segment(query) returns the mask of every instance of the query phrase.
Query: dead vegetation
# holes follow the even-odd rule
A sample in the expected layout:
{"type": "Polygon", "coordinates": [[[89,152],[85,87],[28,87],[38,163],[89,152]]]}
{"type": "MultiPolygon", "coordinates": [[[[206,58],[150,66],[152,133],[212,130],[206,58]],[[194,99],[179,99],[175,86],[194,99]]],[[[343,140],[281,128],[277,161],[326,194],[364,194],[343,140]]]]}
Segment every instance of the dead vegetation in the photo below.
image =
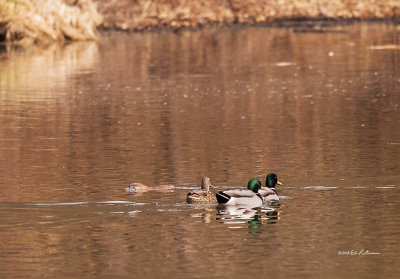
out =
{"type": "Polygon", "coordinates": [[[253,24],[296,19],[369,19],[396,18],[400,16],[400,0],[338,0],[334,1],[328,0],[249,0],[245,1],[235,0],[200,0],[196,1],[178,0],[95,0],[98,4],[99,10],[105,17],[104,28],[127,30],[139,30],[168,27],[176,28],[183,27],[196,27],[211,24],[223,24],[240,23],[253,24]]]}
{"type": "Polygon", "coordinates": [[[51,40],[81,40],[96,39],[98,35],[97,27],[102,23],[102,16],[98,13],[97,8],[91,0],[0,0],[0,35],[4,40],[11,41],[31,41],[35,42],[51,40]]]}

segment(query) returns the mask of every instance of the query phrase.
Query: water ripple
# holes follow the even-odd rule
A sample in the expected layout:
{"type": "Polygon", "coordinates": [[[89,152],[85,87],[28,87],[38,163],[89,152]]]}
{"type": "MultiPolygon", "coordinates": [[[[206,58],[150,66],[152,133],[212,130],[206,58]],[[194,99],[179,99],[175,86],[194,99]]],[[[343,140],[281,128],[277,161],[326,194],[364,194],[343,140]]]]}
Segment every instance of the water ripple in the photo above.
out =
{"type": "Polygon", "coordinates": [[[96,204],[103,205],[129,205],[140,206],[148,204],[149,203],[142,203],[127,201],[102,201],[100,202],[71,202],[51,203],[34,203],[35,206],[65,206],[84,205],[96,204]]]}
{"type": "Polygon", "coordinates": [[[323,190],[331,190],[339,188],[335,186],[307,186],[303,188],[308,189],[323,190]]]}

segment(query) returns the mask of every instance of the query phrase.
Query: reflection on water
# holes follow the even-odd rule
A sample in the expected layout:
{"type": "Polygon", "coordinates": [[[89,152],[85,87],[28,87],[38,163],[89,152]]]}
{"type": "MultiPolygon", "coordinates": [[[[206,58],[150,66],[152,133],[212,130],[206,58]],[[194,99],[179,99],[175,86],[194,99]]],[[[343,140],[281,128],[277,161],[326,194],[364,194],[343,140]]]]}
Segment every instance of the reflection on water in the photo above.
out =
{"type": "Polygon", "coordinates": [[[250,231],[250,233],[256,233],[258,228],[264,223],[269,224],[275,224],[278,219],[279,211],[275,208],[267,207],[259,208],[255,208],[243,206],[233,205],[221,205],[218,209],[217,217],[216,219],[225,224],[229,224],[229,228],[243,228],[245,223],[249,229],[255,229],[250,231]]]}
{"type": "MultiPolygon", "coordinates": [[[[294,199],[283,199],[281,208],[246,208],[234,206],[190,205],[184,202],[187,189],[176,189],[174,193],[148,192],[138,197],[131,193],[124,193],[125,201],[74,202],[66,203],[0,203],[0,235],[3,240],[1,246],[7,257],[1,259],[3,267],[0,274],[24,274],[34,268],[33,277],[54,276],[69,277],[74,274],[86,273],[93,277],[108,275],[125,277],[133,274],[149,277],[155,272],[160,275],[175,277],[186,276],[199,268],[198,275],[202,277],[211,272],[217,277],[240,277],[237,273],[246,270],[249,276],[264,274],[295,276],[302,273],[307,277],[316,277],[331,272],[340,277],[348,273],[355,277],[364,277],[369,264],[384,263],[396,267],[398,258],[397,245],[398,222],[396,201],[400,196],[399,185],[394,188],[339,188],[328,191],[303,187],[282,188],[281,192],[294,199]],[[338,251],[362,249],[377,252],[382,256],[372,258],[338,258],[338,251]],[[346,270],[346,272],[331,268],[332,261],[346,270]],[[147,202],[138,202],[139,197],[147,202]],[[253,257],[260,258],[255,263],[253,257]],[[156,268],[152,261],[158,262],[156,268]]],[[[389,275],[399,271],[397,267],[386,271],[380,264],[375,272],[384,272],[389,275]]]]}
{"type": "Polygon", "coordinates": [[[113,34],[99,43],[78,43],[25,50],[11,46],[2,47],[0,57],[0,238],[0,277],[88,277],[197,277],[251,277],[263,275],[286,278],[396,277],[399,272],[399,227],[400,135],[399,124],[400,56],[397,26],[387,24],[358,24],[342,28],[342,32],[312,33],[297,33],[290,29],[256,27],[252,28],[210,29],[172,33],[113,34]],[[243,187],[251,177],[258,177],[263,181],[267,172],[276,172],[286,185],[276,189],[282,198],[280,207],[258,209],[224,208],[213,205],[189,205],[185,203],[186,195],[205,174],[221,189],[243,187]],[[176,188],[166,192],[153,191],[133,193],[123,191],[132,181],[148,185],[175,184],[176,188]],[[380,256],[346,257],[337,253],[353,249],[379,252],[380,256]]]}

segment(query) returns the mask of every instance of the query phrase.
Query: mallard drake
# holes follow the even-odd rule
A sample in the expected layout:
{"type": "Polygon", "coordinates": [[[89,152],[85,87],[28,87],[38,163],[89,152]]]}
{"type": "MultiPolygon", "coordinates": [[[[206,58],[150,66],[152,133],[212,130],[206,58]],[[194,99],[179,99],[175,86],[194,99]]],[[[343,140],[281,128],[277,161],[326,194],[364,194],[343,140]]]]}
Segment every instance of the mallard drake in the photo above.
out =
{"type": "Polygon", "coordinates": [[[154,186],[147,186],[141,183],[131,183],[126,189],[125,187],[125,191],[130,192],[138,192],[157,191],[168,191],[173,189],[176,187],[173,185],[165,184],[154,186]]]}
{"type": "Polygon", "coordinates": [[[201,187],[201,190],[196,191],[192,191],[188,193],[186,199],[187,203],[216,203],[217,201],[215,196],[209,189],[214,186],[212,186],[210,178],[206,176],[205,175],[202,179],[200,187],[201,187]]]}
{"type": "Polygon", "coordinates": [[[218,203],[228,205],[247,205],[255,207],[261,206],[263,203],[263,197],[258,193],[259,189],[266,189],[261,184],[260,180],[256,179],[251,179],[248,183],[247,190],[241,190],[243,189],[235,190],[221,191],[216,194],[216,196],[218,203]]]}
{"type": "Polygon", "coordinates": [[[267,188],[264,190],[260,190],[258,193],[263,197],[264,201],[269,202],[275,201],[279,201],[279,197],[275,188],[276,185],[282,185],[281,181],[280,183],[279,181],[276,174],[274,173],[269,173],[266,177],[266,183],[265,183],[267,188]]]}

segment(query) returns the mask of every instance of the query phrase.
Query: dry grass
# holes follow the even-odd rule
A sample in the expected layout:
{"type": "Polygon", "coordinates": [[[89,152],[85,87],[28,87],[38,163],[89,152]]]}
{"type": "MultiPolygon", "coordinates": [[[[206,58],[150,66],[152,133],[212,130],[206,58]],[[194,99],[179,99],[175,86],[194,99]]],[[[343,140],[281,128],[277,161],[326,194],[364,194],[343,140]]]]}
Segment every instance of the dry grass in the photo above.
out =
{"type": "Polygon", "coordinates": [[[199,0],[195,1],[181,0],[92,0],[97,2],[100,12],[105,16],[104,26],[111,29],[116,28],[124,30],[138,30],[165,27],[178,27],[189,26],[193,27],[213,23],[231,23],[235,22],[251,24],[255,23],[272,22],[277,20],[298,19],[320,19],[333,18],[338,19],[394,18],[400,16],[400,0],[276,0],[199,0]]]}
{"type": "Polygon", "coordinates": [[[8,41],[32,41],[36,42],[50,40],[81,40],[96,39],[98,36],[97,28],[102,22],[102,17],[97,11],[95,4],[90,0],[14,0],[0,0],[0,28],[3,32],[2,37],[8,41]]]}

